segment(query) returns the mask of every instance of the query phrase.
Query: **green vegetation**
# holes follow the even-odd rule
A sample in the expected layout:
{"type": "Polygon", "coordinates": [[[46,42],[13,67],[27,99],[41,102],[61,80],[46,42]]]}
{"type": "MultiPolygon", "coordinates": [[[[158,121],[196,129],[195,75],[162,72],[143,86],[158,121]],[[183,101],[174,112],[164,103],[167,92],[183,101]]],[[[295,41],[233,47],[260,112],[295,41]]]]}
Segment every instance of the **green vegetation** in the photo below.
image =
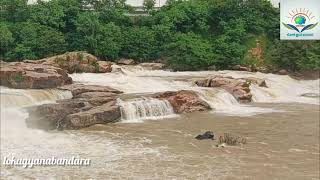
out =
{"type": "Polygon", "coordinates": [[[102,59],[115,60],[122,58],[131,58],[141,62],[161,60],[176,70],[201,70],[213,65],[219,69],[227,69],[237,64],[252,66],[264,66],[274,68],[283,68],[293,70],[320,70],[320,41],[279,41],[279,9],[272,6],[268,0],[170,0],[158,11],[153,10],[155,0],[144,0],[144,7],[150,16],[130,16],[126,14],[132,13],[132,8],[125,4],[125,0],[61,0],[39,1],[35,4],[27,4],[27,0],[2,0],[0,4],[1,8],[0,15],[0,59],[7,61],[17,61],[25,59],[37,59],[72,51],[86,51],[95,55],[102,59]],[[262,60],[249,53],[257,44],[258,39],[264,54],[262,60]]]}

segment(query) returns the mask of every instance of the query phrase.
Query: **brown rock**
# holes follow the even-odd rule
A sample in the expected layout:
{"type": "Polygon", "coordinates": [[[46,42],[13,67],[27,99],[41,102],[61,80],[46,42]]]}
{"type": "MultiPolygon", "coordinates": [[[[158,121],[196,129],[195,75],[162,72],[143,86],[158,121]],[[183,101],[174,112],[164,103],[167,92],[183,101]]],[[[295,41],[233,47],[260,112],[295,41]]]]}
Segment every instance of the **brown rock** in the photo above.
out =
{"type": "Polygon", "coordinates": [[[155,98],[168,100],[176,113],[181,113],[198,111],[202,111],[209,110],[211,109],[209,104],[200,98],[195,92],[187,90],[182,90],[176,92],[170,91],[162,93],[158,93],[153,96],[155,98]]]}
{"type": "Polygon", "coordinates": [[[65,122],[63,126],[63,129],[77,129],[90,126],[96,124],[104,124],[109,123],[116,122],[120,119],[121,115],[119,106],[115,105],[115,102],[110,102],[100,106],[92,108],[88,111],[84,111],[68,115],[65,120],[65,122]]]}
{"type": "Polygon", "coordinates": [[[241,71],[250,71],[252,70],[248,67],[245,67],[240,65],[236,65],[232,67],[232,70],[241,71]]]}
{"type": "Polygon", "coordinates": [[[288,75],[288,72],[284,69],[281,70],[277,73],[280,75],[288,75]]]}
{"type": "Polygon", "coordinates": [[[85,85],[71,85],[62,87],[62,89],[67,90],[71,90],[74,96],[70,99],[58,100],[56,104],[46,104],[34,107],[28,109],[29,111],[29,116],[26,120],[28,127],[33,128],[37,128],[49,130],[54,129],[77,129],[90,126],[91,125],[105,123],[115,122],[119,120],[121,115],[120,111],[120,107],[117,105],[116,100],[119,96],[115,93],[119,93],[121,92],[108,87],[98,86],[90,86],[86,87],[85,85]]]}
{"type": "Polygon", "coordinates": [[[118,94],[123,93],[120,91],[107,86],[93,85],[74,84],[73,84],[70,85],[62,86],[57,89],[63,90],[67,90],[71,91],[72,95],[74,96],[78,96],[80,94],[88,92],[106,92],[118,94]]]}
{"type": "Polygon", "coordinates": [[[8,63],[2,66],[0,70],[0,79],[1,79],[0,83],[1,85],[13,88],[29,88],[33,89],[52,88],[72,83],[72,79],[68,75],[66,71],[56,67],[47,65],[37,64],[33,64],[20,62],[18,63],[8,63]]]}
{"type": "Polygon", "coordinates": [[[209,78],[201,80],[198,80],[194,83],[198,85],[198,86],[205,87],[219,87],[224,89],[234,96],[239,102],[244,103],[251,102],[252,95],[249,88],[250,84],[247,82],[243,80],[239,79],[235,79],[231,77],[215,76],[209,78]]]}
{"type": "Polygon", "coordinates": [[[165,64],[161,63],[143,63],[139,64],[139,65],[147,69],[152,70],[161,70],[165,68],[166,66],[165,64]]]}
{"type": "Polygon", "coordinates": [[[46,58],[38,60],[24,60],[24,62],[28,63],[49,65],[57,67],[64,69],[68,71],[68,73],[83,73],[81,72],[90,73],[102,73],[111,72],[112,70],[111,64],[110,62],[102,61],[98,61],[97,57],[96,57],[91,54],[84,52],[78,51],[80,52],[68,52],[64,54],[59,55],[46,58]]]}
{"type": "Polygon", "coordinates": [[[261,79],[253,77],[246,77],[248,78],[243,78],[244,80],[249,81],[249,82],[257,85],[261,87],[268,87],[265,80],[263,79],[261,79]]]}
{"type": "Polygon", "coordinates": [[[116,63],[123,65],[134,65],[135,63],[136,62],[132,59],[121,59],[116,63]]]}

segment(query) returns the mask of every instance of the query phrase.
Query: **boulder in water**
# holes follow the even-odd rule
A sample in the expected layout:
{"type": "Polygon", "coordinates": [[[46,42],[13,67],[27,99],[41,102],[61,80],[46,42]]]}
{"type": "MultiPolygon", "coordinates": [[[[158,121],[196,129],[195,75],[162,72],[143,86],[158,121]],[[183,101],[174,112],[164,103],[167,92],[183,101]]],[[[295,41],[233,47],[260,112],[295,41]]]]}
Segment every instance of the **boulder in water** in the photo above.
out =
{"type": "Polygon", "coordinates": [[[32,64],[20,62],[16,62],[14,63],[8,63],[1,65],[0,72],[0,83],[1,85],[13,88],[26,89],[28,88],[33,89],[53,88],[64,85],[72,83],[72,79],[68,75],[66,71],[60,68],[52,66],[40,64],[32,64]]]}
{"type": "Polygon", "coordinates": [[[211,131],[207,131],[203,134],[198,135],[195,137],[198,141],[199,140],[209,139],[214,140],[214,133],[211,131]]]}
{"type": "Polygon", "coordinates": [[[153,95],[154,98],[163,99],[168,100],[172,106],[176,114],[177,113],[187,113],[197,111],[204,111],[209,110],[211,109],[210,105],[199,97],[195,92],[188,90],[181,90],[179,91],[171,91],[160,93],[153,95]]]}
{"type": "Polygon", "coordinates": [[[251,68],[239,65],[236,65],[232,67],[232,70],[241,71],[251,71],[251,68]]]}
{"type": "Polygon", "coordinates": [[[132,65],[136,64],[134,60],[132,59],[121,59],[116,63],[123,65],[132,65]]]}
{"type": "Polygon", "coordinates": [[[279,73],[277,74],[282,75],[288,75],[288,74],[287,70],[283,69],[277,72],[279,73]]]}
{"type": "Polygon", "coordinates": [[[112,70],[112,63],[107,61],[98,61],[97,57],[91,54],[84,52],[80,51],[78,52],[68,52],[64,54],[59,55],[46,58],[38,60],[24,60],[25,63],[41,64],[54,66],[57,67],[64,69],[68,71],[68,73],[102,73],[111,72],[112,70]]]}
{"type": "Polygon", "coordinates": [[[268,87],[265,80],[263,79],[252,77],[248,77],[246,78],[242,78],[246,81],[249,81],[250,83],[258,85],[260,87],[268,87]]]}
{"type": "Polygon", "coordinates": [[[195,81],[195,84],[202,87],[219,87],[224,89],[234,96],[238,101],[242,103],[246,103],[251,102],[252,95],[249,87],[250,85],[251,84],[246,81],[239,79],[235,79],[231,77],[215,76],[212,77],[195,81]]]}
{"type": "Polygon", "coordinates": [[[65,86],[60,89],[71,90],[74,98],[70,99],[59,100],[54,104],[46,104],[29,108],[28,107],[29,116],[26,120],[27,126],[31,128],[38,128],[47,130],[58,129],[78,129],[90,126],[96,124],[103,124],[107,123],[116,122],[120,120],[121,115],[120,108],[117,104],[118,93],[122,93],[121,92],[109,87],[98,86],[94,86],[78,85],[74,84],[69,86],[65,86]]]}
{"type": "Polygon", "coordinates": [[[161,63],[142,63],[138,65],[142,67],[143,67],[149,70],[161,70],[165,68],[166,66],[165,64],[161,63]]]}

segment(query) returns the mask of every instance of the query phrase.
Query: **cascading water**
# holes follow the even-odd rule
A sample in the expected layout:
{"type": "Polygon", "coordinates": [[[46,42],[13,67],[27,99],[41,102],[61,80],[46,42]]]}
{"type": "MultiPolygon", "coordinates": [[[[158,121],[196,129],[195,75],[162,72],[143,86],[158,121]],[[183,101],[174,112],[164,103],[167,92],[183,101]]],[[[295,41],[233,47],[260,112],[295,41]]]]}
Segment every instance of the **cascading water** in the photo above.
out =
{"type": "Polygon", "coordinates": [[[1,107],[12,108],[17,108],[27,106],[40,104],[54,102],[59,99],[64,99],[73,97],[72,96],[72,95],[69,91],[53,90],[32,90],[16,89],[12,89],[4,87],[0,87],[1,103],[1,107]]]}
{"type": "Polygon", "coordinates": [[[170,118],[175,116],[174,111],[170,103],[166,100],[162,100],[151,98],[142,98],[138,99],[135,99],[127,101],[125,101],[118,99],[118,103],[121,107],[121,112],[122,122],[130,122],[128,123],[137,122],[142,122],[143,120],[150,119],[170,118]]]}
{"type": "Polygon", "coordinates": [[[141,67],[131,66],[126,66],[124,67],[119,66],[115,67],[121,70],[112,73],[102,74],[71,74],[73,80],[86,84],[101,84],[110,86],[129,94],[132,93],[137,93],[141,94],[146,93],[151,93],[167,91],[188,90],[192,90],[198,93],[203,99],[209,103],[214,110],[214,112],[220,112],[224,114],[245,116],[246,115],[253,115],[263,113],[275,112],[275,110],[264,108],[260,108],[248,105],[239,104],[231,94],[222,89],[216,88],[208,88],[198,87],[193,84],[193,79],[204,78],[215,75],[231,76],[235,78],[255,77],[266,80],[268,88],[260,87],[253,85],[251,86],[252,98],[253,102],[264,103],[297,103],[319,104],[319,98],[314,98],[302,97],[301,94],[306,93],[319,93],[319,80],[307,81],[300,81],[292,79],[288,76],[284,76],[272,74],[255,73],[247,72],[225,71],[211,71],[189,72],[174,72],[159,70],[146,70],[141,67]]]}

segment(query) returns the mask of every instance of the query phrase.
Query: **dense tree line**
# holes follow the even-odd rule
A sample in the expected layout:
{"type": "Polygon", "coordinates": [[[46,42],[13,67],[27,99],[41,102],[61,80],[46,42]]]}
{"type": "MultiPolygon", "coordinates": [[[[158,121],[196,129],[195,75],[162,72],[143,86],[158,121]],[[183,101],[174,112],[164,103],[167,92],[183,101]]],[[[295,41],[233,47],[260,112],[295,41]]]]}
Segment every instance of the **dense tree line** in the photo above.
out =
{"type": "Polygon", "coordinates": [[[129,16],[133,11],[132,7],[125,4],[125,0],[61,0],[39,1],[34,4],[27,4],[27,0],[1,0],[0,5],[0,58],[9,61],[16,61],[26,59],[37,59],[69,51],[81,50],[90,52],[102,59],[115,60],[122,58],[132,58],[140,62],[160,60],[167,63],[176,70],[201,70],[213,65],[220,69],[226,69],[236,64],[255,65],[283,68],[289,68],[293,70],[320,69],[320,41],[279,41],[279,9],[273,7],[268,0],[169,0],[166,5],[157,11],[152,10],[155,1],[147,0],[143,3],[149,16],[129,16]],[[256,46],[256,40],[260,40],[263,44],[265,61],[261,65],[254,58],[248,58],[248,50],[256,46]]]}

